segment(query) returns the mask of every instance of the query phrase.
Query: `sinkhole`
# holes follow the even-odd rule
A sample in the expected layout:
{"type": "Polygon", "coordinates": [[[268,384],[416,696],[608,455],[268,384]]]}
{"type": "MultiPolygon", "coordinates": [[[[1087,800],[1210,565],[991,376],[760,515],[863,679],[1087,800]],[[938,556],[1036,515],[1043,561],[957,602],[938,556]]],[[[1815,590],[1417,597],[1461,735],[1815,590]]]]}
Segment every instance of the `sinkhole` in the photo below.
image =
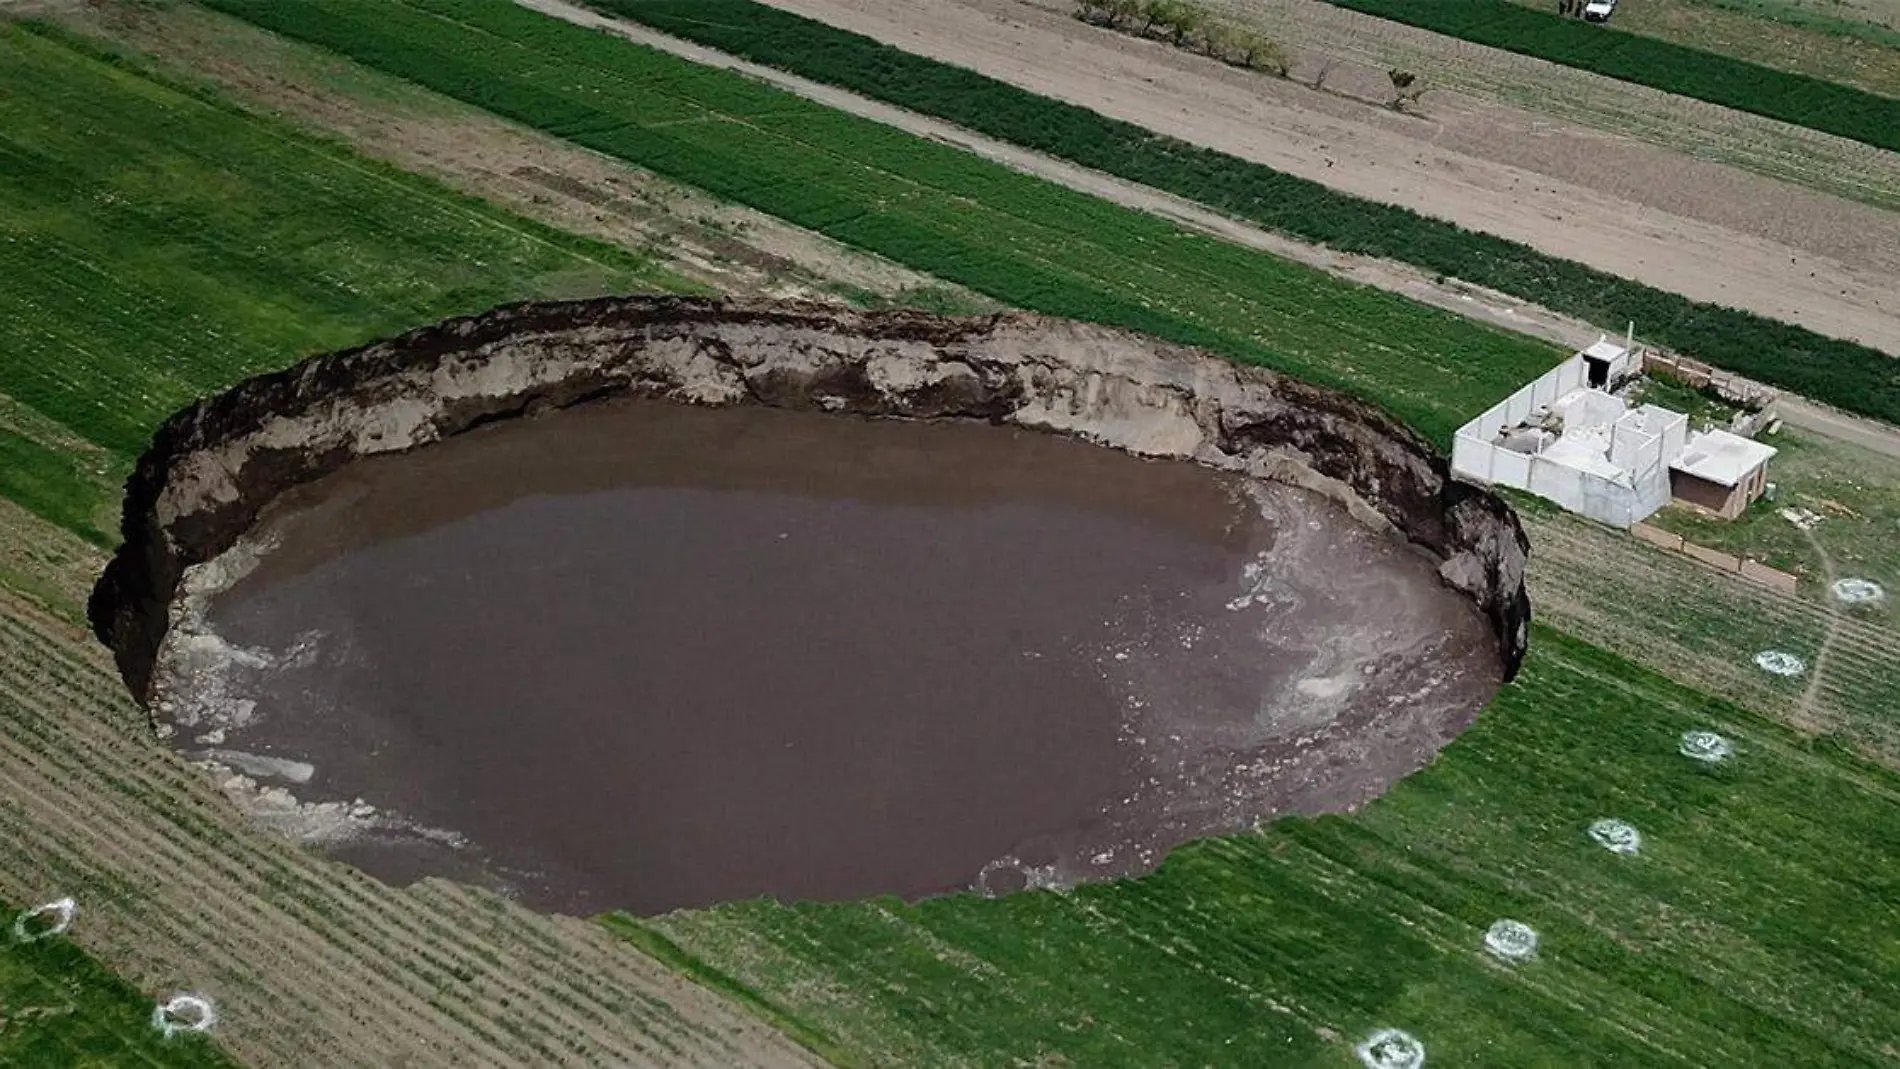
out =
{"type": "MultiPolygon", "coordinates": [[[[93,615],[168,743],[212,771],[253,820],[396,884],[435,874],[487,886],[549,911],[655,913],[765,895],[798,901],[1055,887],[1152,870],[1173,846],[1289,812],[1336,811],[1362,802],[1424,764],[1474,717],[1521,654],[1521,537],[1506,509],[1446,482],[1420,501],[1460,512],[1409,535],[1331,477],[1301,480],[1225,438],[1241,405],[1233,396],[1201,443],[1184,436],[1176,391],[1126,391],[1073,419],[1033,418],[1050,354],[995,344],[1010,318],[917,346],[918,317],[894,320],[909,367],[841,379],[833,359],[874,367],[881,320],[800,308],[844,356],[820,356],[782,320],[736,340],[699,321],[691,361],[655,342],[649,305],[640,355],[600,342],[598,324],[563,327],[592,377],[549,367],[549,338],[512,326],[486,344],[368,350],[283,375],[170,424],[134,479],[126,545],[94,598],[93,615]],[[943,400],[946,361],[1003,392],[1004,404],[967,382],[943,400]],[[742,396],[707,396],[722,367],[739,369],[742,396]],[[1113,446],[1118,436],[1183,454],[1143,457],[1113,446]],[[603,390],[596,373],[617,363],[643,369],[603,390]]],[[[1133,336],[1032,322],[1034,332],[1080,330],[1100,344],[1065,361],[1183,360],[1146,352],[1133,336]]],[[[1388,458],[1360,457],[1382,491],[1403,480],[1388,458]]]]}

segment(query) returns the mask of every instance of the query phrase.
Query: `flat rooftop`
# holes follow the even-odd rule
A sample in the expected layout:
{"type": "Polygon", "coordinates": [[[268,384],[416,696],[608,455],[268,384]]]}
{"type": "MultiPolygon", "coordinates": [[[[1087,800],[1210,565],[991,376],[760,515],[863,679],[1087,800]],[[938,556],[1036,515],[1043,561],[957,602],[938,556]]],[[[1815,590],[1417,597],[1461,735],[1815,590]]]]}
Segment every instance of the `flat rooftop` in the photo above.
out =
{"type": "Polygon", "coordinates": [[[1630,351],[1623,345],[1605,340],[1599,340],[1581,351],[1581,355],[1590,358],[1606,360],[1617,360],[1630,351]]]}
{"type": "Polygon", "coordinates": [[[1778,452],[1775,448],[1720,430],[1712,430],[1689,437],[1682,455],[1670,465],[1674,469],[1710,482],[1732,487],[1778,452]]]}

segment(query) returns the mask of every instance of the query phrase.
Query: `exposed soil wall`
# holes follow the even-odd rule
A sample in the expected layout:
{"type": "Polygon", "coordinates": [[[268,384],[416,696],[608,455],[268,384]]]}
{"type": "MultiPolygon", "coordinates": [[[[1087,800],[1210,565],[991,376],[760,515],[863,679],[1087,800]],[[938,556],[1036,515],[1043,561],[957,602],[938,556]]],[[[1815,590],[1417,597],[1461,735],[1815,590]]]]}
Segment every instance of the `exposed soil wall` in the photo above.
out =
{"type": "Polygon", "coordinates": [[[1516,672],[1528,637],[1529,605],[1523,582],[1528,542],[1511,509],[1489,492],[1451,481],[1445,459],[1427,440],[1370,406],[1337,393],[1192,349],[1098,326],[1018,314],[963,319],[906,311],[855,312],[828,305],[633,297],[507,306],[345,351],[316,356],[282,372],[253,377],[166,420],[129,480],[120,548],[93,592],[88,615],[134,694],[144,701],[182,572],[229,549],[275,496],[367,455],[407,449],[452,436],[484,423],[618,395],[656,396],[694,403],[764,405],[889,417],[983,419],[1070,434],[1141,455],[1184,459],[1317,489],[1345,503],[1362,522],[1391,527],[1441,559],[1440,574],[1484,609],[1498,634],[1507,679],[1516,672]]]}

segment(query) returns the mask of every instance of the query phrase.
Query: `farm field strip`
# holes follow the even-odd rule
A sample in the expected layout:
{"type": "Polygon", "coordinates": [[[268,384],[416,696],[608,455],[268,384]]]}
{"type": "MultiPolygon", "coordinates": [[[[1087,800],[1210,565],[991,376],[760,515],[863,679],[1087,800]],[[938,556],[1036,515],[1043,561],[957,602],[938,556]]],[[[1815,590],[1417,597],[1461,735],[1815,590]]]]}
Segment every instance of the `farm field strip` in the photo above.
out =
{"type": "Polygon", "coordinates": [[[1900,631],[1835,607],[1822,600],[1780,595],[1568,515],[1528,515],[1524,520],[1534,542],[1530,584],[1536,618],[1674,677],[1812,731],[1837,734],[1897,768],[1900,762],[1900,631]],[[1801,656],[1811,672],[1787,679],[1769,675],[1753,663],[1754,655],[1768,649],[1801,656]],[[1818,697],[1804,713],[1802,703],[1814,681],[1819,651],[1831,627],[1835,629],[1831,653],[1821,674],[1818,697]]]}
{"type": "Polygon", "coordinates": [[[672,35],[959,125],[970,130],[1182,197],[1277,232],[1347,253],[1392,259],[1492,289],[1601,325],[1641,322],[1646,337],[1704,360],[1857,411],[1900,422],[1900,389],[1891,384],[1892,357],[1868,346],[1827,338],[1801,327],[1689,299],[1403,208],[1366,200],[1243,158],[1198,146],[991,78],[750,0],[591,0],[592,6],[672,35]]]}
{"type": "Polygon", "coordinates": [[[7,656],[0,664],[0,703],[7,709],[0,745],[9,772],[0,817],[6,866],[0,890],[11,898],[53,882],[80,899],[94,922],[87,934],[115,960],[160,960],[134,970],[138,976],[191,977],[221,996],[234,1053],[286,1064],[364,1064],[377,1050],[458,1049],[486,1064],[517,1064],[563,1050],[561,1057],[622,1057],[643,1047],[653,1060],[669,1053],[689,1063],[717,1065],[746,1057],[745,1048],[641,990],[679,995],[679,984],[636,955],[611,953],[601,932],[550,934],[550,920],[502,904],[512,927],[491,922],[474,929],[450,911],[419,907],[402,893],[252,831],[199,773],[153,741],[109,673],[63,652],[87,641],[26,610],[0,602],[7,656]],[[311,1054],[313,1038],[338,1046],[311,1054]],[[72,803],[54,806],[42,800],[73,796],[72,803]]]}
{"type": "MultiPolygon", "coordinates": [[[[1722,53],[1736,59],[1836,82],[1888,97],[1900,97],[1900,22],[1881,24],[1878,11],[1855,10],[1826,2],[1815,4],[1795,0],[1652,0],[1641,5],[1629,5],[1615,13],[1617,28],[1692,48],[1722,53]]],[[[1549,7],[1529,0],[1515,0],[1528,6],[1549,7]]]]}
{"type": "Polygon", "coordinates": [[[1474,405],[1509,393],[1510,385],[1551,361],[1552,349],[1252,252],[761,85],[541,16],[507,3],[284,6],[221,1],[215,7],[550,131],[1019,307],[1121,325],[1212,348],[1343,388],[1374,401],[1442,440],[1474,405]],[[677,117],[684,107],[706,115],[707,122],[651,128],[654,117],[677,117]]]}
{"type": "Polygon", "coordinates": [[[870,307],[901,300],[922,307],[973,313],[995,310],[992,302],[728,201],[724,201],[325,52],[196,5],[156,7],[112,3],[65,15],[65,24],[116,47],[130,62],[151,68],[164,78],[197,82],[245,107],[284,116],[320,138],[339,138],[365,156],[440,180],[455,189],[546,225],[650,255],[711,293],[784,297],[832,296],[870,307]]]}
{"type": "Polygon", "coordinates": [[[3,488],[14,500],[96,541],[108,530],[117,504],[99,493],[115,486],[160,419],[186,401],[240,376],[380,333],[557,287],[569,295],[635,287],[673,288],[675,279],[636,256],[519,221],[434,185],[125,69],[94,48],[48,26],[0,22],[9,61],[0,71],[0,271],[11,283],[0,296],[0,393],[50,426],[55,440],[74,436],[97,446],[114,462],[106,476],[56,463],[58,450],[0,429],[0,454],[26,462],[8,465],[3,488]]]}
{"type": "MultiPolygon", "coordinates": [[[[1900,158],[1867,145],[1529,57],[1492,48],[1310,0],[1210,0],[1215,7],[1243,25],[1267,33],[1296,49],[1360,64],[1380,74],[1394,66],[1416,71],[1430,82],[1484,100],[1494,100],[1613,134],[1620,134],[1889,209],[1900,207],[1900,158]]],[[[1032,0],[1051,7],[1057,0],[1032,0]]]]}
{"type": "Polygon", "coordinates": [[[1508,0],[1469,0],[1457,5],[1423,5],[1397,0],[1328,0],[1336,5],[1483,45],[1506,50],[1851,139],[1889,150],[1900,150],[1900,100],[1811,76],[1781,71],[1717,53],[1561,17],[1546,9],[1534,10],[1508,0]]]}
{"type": "MultiPolygon", "coordinates": [[[[69,938],[54,934],[22,945],[10,936],[0,954],[0,1061],[13,1066],[140,1066],[225,1067],[234,1065],[209,1038],[187,1035],[164,1039],[150,1022],[154,1002],[81,951],[69,938]]],[[[9,927],[21,907],[0,901],[0,911],[9,927]]]]}
{"type": "Polygon", "coordinates": [[[881,1061],[983,1063],[1064,1059],[1087,1065],[1202,1064],[1336,1065],[1336,1049],[1311,1049],[1299,1032],[1358,1039],[1378,1025],[1407,1027],[1450,1065],[1725,1064],[1784,1058],[1802,1065],[1879,1065],[1899,1023],[1889,1007],[1894,948],[1875,934],[1885,922],[1874,869],[1890,865],[1897,777],[1542,628],[1525,671],[1435,763],[1350,817],[1280,820],[1258,834],[1203,841],[1176,852],[1153,877],[1062,892],[843,905],[735,904],[639,922],[881,1061]],[[1484,959],[1478,936],[1501,915],[1526,920],[1545,937],[1536,963],[1507,968],[1484,959]],[[1737,741],[1739,759],[1705,770],[1675,753],[1677,734],[1712,727],[1737,741]],[[1619,859],[1588,842],[1583,827],[1604,814],[1631,820],[1646,835],[1641,855],[1619,859]],[[1095,983],[1112,963],[1144,963],[1122,986],[1095,983]],[[1870,852],[1844,856],[1838,834],[1870,852]]]}

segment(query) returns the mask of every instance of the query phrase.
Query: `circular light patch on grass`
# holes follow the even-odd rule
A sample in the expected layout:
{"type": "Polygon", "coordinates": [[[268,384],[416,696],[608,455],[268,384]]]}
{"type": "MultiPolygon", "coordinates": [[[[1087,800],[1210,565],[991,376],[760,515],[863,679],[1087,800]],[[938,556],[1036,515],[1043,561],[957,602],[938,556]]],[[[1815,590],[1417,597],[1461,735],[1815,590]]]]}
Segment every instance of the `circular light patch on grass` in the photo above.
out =
{"type": "Polygon", "coordinates": [[[1534,929],[1519,921],[1502,918],[1489,927],[1484,937],[1485,948],[1494,955],[1505,960],[1518,961],[1527,959],[1535,954],[1539,939],[1534,929]]]}
{"type": "Polygon", "coordinates": [[[1805,672],[1805,662],[1799,657],[1790,653],[1774,650],[1767,650],[1755,654],[1754,661],[1759,668],[1774,675],[1788,677],[1799,676],[1805,672]]]}
{"type": "Polygon", "coordinates": [[[1679,752],[1684,756],[1703,763],[1711,764],[1720,763],[1734,752],[1731,742],[1722,735],[1709,730],[1698,729],[1685,732],[1679,740],[1679,752]]]}
{"type": "Polygon", "coordinates": [[[1354,1048],[1362,1064],[1369,1069],[1418,1069],[1425,1064],[1425,1048],[1420,1041],[1408,1033],[1397,1029],[1382,1029],[1354,1048]]]}
{"type": "Polygon", "coordinates": [[[1633,855],[1640,851],[1642,839],[1640,832],[1633,826],[1624,821],[1613,818],[1602,818],[1593,822],[1587,830],[1590,838],[1604,848],[1618,854],[1633,855]]]}
{"type": "Polygon", "coordinates": [[[1878,602],[1884,599],[1885,592],[1881,585],[1873,580],[1852,577],[1836,580],[1830,588],[1835,599],[1848,604],[1864,604],[1878,602]]]}
{"type": "Polygon", "coordinates": [[[159,1003],[155,1007],[151,1018],[152,1026],[168,1038],[182,1032],[202,1033],[209,1030],[217,1020],[215,1008],[210,1000],[195,994],[181,993],[159,1003]]]}
{"type": "Polygon", "coordinates": [[[12,932],[16,942],[27,943],[62,934],[69,929],[76,915],[76,902],[70,897],[63,897],[19,913],[13,925],[12,932]]]}

